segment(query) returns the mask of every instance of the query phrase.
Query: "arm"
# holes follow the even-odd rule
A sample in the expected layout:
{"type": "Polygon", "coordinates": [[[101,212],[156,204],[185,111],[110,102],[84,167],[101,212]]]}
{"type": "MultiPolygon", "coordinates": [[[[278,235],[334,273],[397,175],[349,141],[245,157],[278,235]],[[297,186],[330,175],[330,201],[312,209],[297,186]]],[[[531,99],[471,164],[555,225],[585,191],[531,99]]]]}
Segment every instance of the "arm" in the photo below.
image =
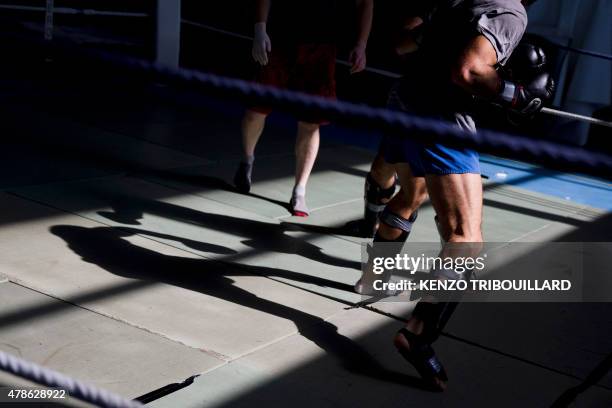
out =
{"type": "Polygon", "coordinates": [[[373,0],[356,0],[357,10],[357,39],[354,47],[349,56],[349,60],[352,64],[351,73],[356,73],[364,70],[366,66],[366,48],[372,26],[373,14],[373,0]]]}
{"type": "Polygon", "coordinates": [[[495,67],[497,63],[497,54],[492,44],[483,35],[478,35],[471,40],[460,56],[452,70],[452,82],[459,86],[471,94],[488,99],[492,99],[500,93],[502,81],[495,67]]]}
{"type": "Polygon", "coordinates": [[[546,102],[552,99],[555,89],[555,82],[549,74],[543,73],[535,77],[525,84],[506,81],[501,78],[495,67],[497,63],[497,54],[491,43],[484,36],[480,35],[472,39],[453,68],[451,73],[453,82],[471,94],[491,101],[525,116],[530,116],[540,111],[546,102]]]}
{"type": "Polygon", "coordinates": [[[267,24],[271,2],[271,0],[257,0],[256,3],[255,15],[254,34],[252,53],[254,60],[262,65],[267,65],[268,61],[268,53],[271,52],[271,42],[267,32],[267,24]]]}
{"type": "Polygon", "coordinates": [[[358,32],[356,44],[362,44],[364,47],[367,43],[371,32],[373,17],[373,0],[357,0],[357,17],[358,21],[357,28],[357,32],[358,32]]]}
{"type": "Polygon", "coordinates": [[[255,23],[266,23],[268,19],[271,2],[271,0],[257,0],[256,2],[255,19],[255,23]]]}
{"type": "Polygon", "coordinates": [[[424,21],[421,17],[409,17],[405,22],[399,34],[396,42],[395,51],[398,56],[401,56],[410,53],[414,52],[419,48],[416,37],[417,32],[422,25],[424,21]]]}
{"type": "Polygon", "coordinates": [[[430,0],[416,0],[411,3],[408,12],[408,17],[405,19],[397,38],[395,49],[396,54],[400,56],[417,51],[421,43],[425,25],[431,20],[438,6],[436,1],[430,0]]]}

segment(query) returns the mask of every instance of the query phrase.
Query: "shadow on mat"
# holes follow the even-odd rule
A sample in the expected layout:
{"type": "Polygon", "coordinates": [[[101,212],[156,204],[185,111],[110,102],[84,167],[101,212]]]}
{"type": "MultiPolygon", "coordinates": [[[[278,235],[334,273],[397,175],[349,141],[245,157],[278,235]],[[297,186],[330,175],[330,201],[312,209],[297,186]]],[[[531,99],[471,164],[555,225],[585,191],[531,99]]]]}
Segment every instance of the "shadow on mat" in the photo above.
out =
{"type": "MultiPolygon", "coordinates": [[[[194,187],[195,191],[187,190],[194,194],[198,192],[209,190],[225,191],[239,194],[236,189],[232,184],[221,178],[203,175],[196,175],[178,172],[169,171],[149,171],[139,176],[154,176],[159,179],[163,185],[165,180],[170,180],[174,182],[185,183],[194,187]]],[[[302,230],[311,233],[330,235],[341,235],[357,237],[372,238],[363,234],[362,227],[362,219],[350,221],[339,227],[331,226],[332,227],[289,222],[283,222],[280,224],[287,227],[291,230],[297,231],[302,230]]],[[[115,213],[103,212],[99,212],[99,214],[119,223],[130,225],[139,225],[134,220],[142,217],[142,213],[125,207],[121,207],[121,211],[115,211],[115,213]]],[[[276,205],[284,209],[289,213],[291,209],[289,203],[253,193],[250,193],[245,195],[276,205]]]]}
{"type": "MultiPolygon", "coordinates": [[[[144,213],[153,214],[166,219],[170,219],[206,228],[242,238],[242,243],[256,251],[299,255],[311,260],[333,266],[360,270],[361,266],[360,261],[353,261],[326,254],[321,248],[302,239],[293,237],[286,232],[300,231],[299,227],[289,224],[276,224],[225,215],[209,213],[160,201],[148,200],[131,197],[127,201],[122,197],[108,197],[104,199],[110,201],[113,208],[113,212],[100,211],[99,214],[118,223],[129,225],[138,225],[144,213]],[[129,201],[129,205],[122,204],[129,201]]],[[[244,254],[238,254],[231,259],[236,261],[245,256],[244,254]]],[[[177,242],[182,240],[178,237],[177,242]]]]}
{"type": "MultiPolygon", "coordinates": [[[[234,185],[221,178],[197,174],[190,174],[182,172],[177,172],[149,172],[144,175],[153,175],[160,179],[163,184],[163,180],[170,180],[176,182],[184,183],[191,186],[190,190],[196,190],[191,192],[196,194],[199,192],[208,190],[225,191],[240,194],[237,190],[234,185]]],[[[244,194],[245,195],[267,202],[285,209],[290,215],[291,211],[291,208],[288,201],[282,201],[274,199],[250,192],[252,193],[244,194]]]]}
{"type": "Polygon", "coordinates": [[[282,222],[281,225],[294,229],[298,229],[317,234],[326,235],[341,235],[354,237],[371,239],[373,237],[367,235],[363,230],[363,219],[359,219],[346,222],[345,224],[338,226],[326,226],[307,224],[287,222],[282,222]]]}
{"type": "MultiPolygon", "coordinates": [[[[355,374],[389,382],[421,388],[425,388],[423,382],[416,377],[392,371],[384,367],[359,345],[343,335],[339,334],[336,326],[320,318],[296,309],[262,298],[234,285],[233,276],[253,275],[258,276],[286,276],[294,273],[273,268],[239,265],[230,265],[203,259],[188,258],[166,255],[135,245],[124,239],[139,231],[112,227],[99,227],[89,228],[74,226],[61,225],[50,228],[51,233],[63,239],[71,250],[86,262],[97,265],[115,275],[131,279],[159,282],[195,291],[294,322],[300,334],[324,350],[344,368],[355,374]]],[[[240,335],[248,337],[248,332],[240,335]]]]}

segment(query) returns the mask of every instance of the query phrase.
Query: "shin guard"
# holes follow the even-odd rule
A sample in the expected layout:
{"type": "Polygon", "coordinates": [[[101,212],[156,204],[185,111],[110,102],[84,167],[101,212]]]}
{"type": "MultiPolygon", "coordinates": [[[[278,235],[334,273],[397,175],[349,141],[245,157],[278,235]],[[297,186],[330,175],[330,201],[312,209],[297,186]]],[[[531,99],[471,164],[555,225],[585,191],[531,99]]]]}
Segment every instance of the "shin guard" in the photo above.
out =
{"type": "Polygon", "coordinates": [[[364,235],[370,237],[375,234],[379,219],[380,214],[384,211],[386,204],[382,200],[390,200],[395,193],[396,188],[395,185],[387,189],[383,189],[368,173],[365,184],[364,201],[364,219],[362,227],[362,231],[364,235]]]}
{"type": "Polygon", "coordinates": [[[416,306],[413,312],[413,317],[416,317],[424,323],[423,333],[422,334],[424,341],[430,344],[437,340],[446,325],[447,324],[459,303],[457,302],[447,302],[431,303],[421,301],[416,306]]]}

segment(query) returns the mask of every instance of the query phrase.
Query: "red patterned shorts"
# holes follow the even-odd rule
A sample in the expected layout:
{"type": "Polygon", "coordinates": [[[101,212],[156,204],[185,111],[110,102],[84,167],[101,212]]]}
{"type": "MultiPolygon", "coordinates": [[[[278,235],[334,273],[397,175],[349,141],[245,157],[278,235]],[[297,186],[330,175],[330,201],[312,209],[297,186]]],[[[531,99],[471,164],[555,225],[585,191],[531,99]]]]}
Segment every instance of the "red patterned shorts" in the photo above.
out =
{"type": "MultiPolygon", "coordinates": [[[[268,65],[258,68],[255,79],[258,83],[306,93],[332,99],[336,99],[336,87],[335,72],[337,51],[335,44],[305,44],[291,47],[281,47],[273,48],[270,54],[268,65]]],[[[319,117],[298,116],[299,120],[310,123],[326,124],[328,121],[319,117]]],[[[271,113],[272,109],[261,106],[250,108],[256,112],[267,114],[271,113]]]]}

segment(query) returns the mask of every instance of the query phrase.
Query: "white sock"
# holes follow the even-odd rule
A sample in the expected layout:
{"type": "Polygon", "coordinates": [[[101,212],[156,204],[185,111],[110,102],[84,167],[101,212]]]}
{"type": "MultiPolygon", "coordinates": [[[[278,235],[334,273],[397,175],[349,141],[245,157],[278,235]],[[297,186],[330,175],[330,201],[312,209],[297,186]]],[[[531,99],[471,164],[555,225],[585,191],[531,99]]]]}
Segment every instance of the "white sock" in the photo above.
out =
{"type": "Polygon", "coordinates": [[[293,190],[293,195],[296,196],[305,196],[306,191],[306,187],[301,185],[296,185],[293,190]]]}
{"type": "Polygon", "coordinates": [[[246,164],[251,165],[254,163],[254,155],[244,155],[243,158],[242,162],[246,164]]]}

